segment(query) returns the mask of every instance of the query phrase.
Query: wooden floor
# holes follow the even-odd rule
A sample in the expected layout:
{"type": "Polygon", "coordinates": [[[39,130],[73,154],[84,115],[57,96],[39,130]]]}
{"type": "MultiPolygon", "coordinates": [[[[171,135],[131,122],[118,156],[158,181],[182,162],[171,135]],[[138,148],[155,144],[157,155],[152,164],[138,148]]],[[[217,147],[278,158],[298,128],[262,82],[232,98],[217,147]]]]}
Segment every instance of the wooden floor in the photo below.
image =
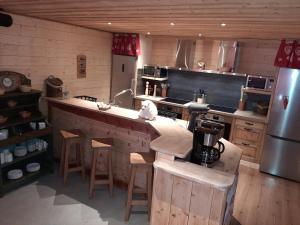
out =
{"type": "Polygon", "coordinates": [[[300,225],[300,183],[295,182],[273,176],[263,173],[261,173],[257,170],[244,166],[240,166],[240,173],[237,192],[235,201],[234,214],[235,221],[232,222],[231,225],[239,225],[237,224],[246,225],[300,225]]]}

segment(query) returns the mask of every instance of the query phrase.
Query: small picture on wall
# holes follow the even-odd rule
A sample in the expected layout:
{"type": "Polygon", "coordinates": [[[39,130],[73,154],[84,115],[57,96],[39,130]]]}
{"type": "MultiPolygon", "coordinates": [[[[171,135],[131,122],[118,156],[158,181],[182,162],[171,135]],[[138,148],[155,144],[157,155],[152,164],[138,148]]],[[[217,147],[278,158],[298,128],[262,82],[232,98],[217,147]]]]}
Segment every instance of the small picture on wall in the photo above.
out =
{"type": "Polygon", "coordinates": [[[78,55],[77,58],[77,78],[86,78],[86,56],[84,55],[78,55]]]}

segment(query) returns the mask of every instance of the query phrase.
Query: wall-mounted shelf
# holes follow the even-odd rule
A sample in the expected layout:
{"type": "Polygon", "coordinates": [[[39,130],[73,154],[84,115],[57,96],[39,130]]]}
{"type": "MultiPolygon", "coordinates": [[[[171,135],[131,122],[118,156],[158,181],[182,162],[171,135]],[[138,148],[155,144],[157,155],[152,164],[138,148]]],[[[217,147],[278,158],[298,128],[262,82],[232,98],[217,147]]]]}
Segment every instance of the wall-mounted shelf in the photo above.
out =
{"type": "Polygon", "coordinates": [[[270,95],[271,97],[272,93],[273,92],[261,90],[255,89],[243,88],[243,92],[246,93],[260,94],[263,95],[270,95]]]}
{"type": "Polygon", "coordinates": [[[164,81],[168,80],[168,77],[161,77],[163,78],[154,77],[142,76],[142,79],[145,79],[159,81],[164,81]]]}

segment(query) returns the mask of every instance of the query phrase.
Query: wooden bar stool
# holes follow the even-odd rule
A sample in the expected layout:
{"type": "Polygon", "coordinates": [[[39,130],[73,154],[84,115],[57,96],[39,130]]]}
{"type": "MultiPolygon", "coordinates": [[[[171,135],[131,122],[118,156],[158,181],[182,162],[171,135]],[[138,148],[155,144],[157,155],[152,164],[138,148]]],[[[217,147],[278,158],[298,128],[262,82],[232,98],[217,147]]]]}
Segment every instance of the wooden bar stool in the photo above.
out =
{"type": "Polygon", "coordinates": [[[148,207],[148,219],[150,219],[151,211],[152,188],[153,164],[155,158],[154,154],[150,153],[130,153],[130,164],[131,168],[130,175],[130,180],[128,186],[128,193],[126,207],[125,217],[125,221],[128,221],[131,213],[132,206],[140,205],[144,205],[148,207]],[[135,181],[136,173],[139,168],[146,168],[147,178],[146,190],[138,189],[137,190],[134,186],[135,181]],[[133,195],[134,193],[141,194],[145,194],[147,198],[140,200],[133,200],[133,195]]]}
{"type": "Polygon", "coordinates": [[[113,192],[113,183],[112,162],[112,151],[113,139],[111,138],[94,138],[91,143],[92,147],[92,155],[91,172],[90,177],[89,198],[93,197],[94,193],[95,185],[108,184],[109,186],[110,195],[112,196],[113,192]],[[99,173],[97,173],[97,164],[100,157],[103,157],[104,154],[107,154],[107,167],[108,165],[107,171],[108,169],[107,174],[99,173]],[[107,175],[108,179],[97,178],[97,175],[107,175]]]}
{"type": "Polygon", "coordinates": [[[77,171],[81,171],[82,177],[84,181],[85,176],[84,155],[84,150],[83,146],[85,137],[84,133],[81,130],[77,129],[74,129],[70,130],[60,130],[60,133],[62,137],[62,147],[60,165],[60,174],[63,175],[63,181],[66,185],[68,173],[77,171]],[[69,158],[71,151],[71,145],[75,145],[76,154],[76,158],[75,162],[69,162],[69,158]]]}

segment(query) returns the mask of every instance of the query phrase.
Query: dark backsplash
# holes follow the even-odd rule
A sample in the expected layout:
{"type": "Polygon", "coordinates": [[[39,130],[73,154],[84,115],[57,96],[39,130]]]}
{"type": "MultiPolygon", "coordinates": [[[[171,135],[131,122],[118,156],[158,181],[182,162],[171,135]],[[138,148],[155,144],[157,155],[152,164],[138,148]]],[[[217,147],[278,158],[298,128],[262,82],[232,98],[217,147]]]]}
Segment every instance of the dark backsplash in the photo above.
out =
{"type": "Polygon", "coordinates": [[[206,96],[207,94],[206,103],[229,107],[237,108],[239,103],[241,86],[246,84],[246,77],[236,76],[224,75],[209,73],[195,72],[189,71],[169,70],[168,77],[168,82],[170,85],[168,92],[168,97],[181,99],[188,100],[193,100],[194,90],[198,90],[200,89],[205,90],[206,96]]]}

